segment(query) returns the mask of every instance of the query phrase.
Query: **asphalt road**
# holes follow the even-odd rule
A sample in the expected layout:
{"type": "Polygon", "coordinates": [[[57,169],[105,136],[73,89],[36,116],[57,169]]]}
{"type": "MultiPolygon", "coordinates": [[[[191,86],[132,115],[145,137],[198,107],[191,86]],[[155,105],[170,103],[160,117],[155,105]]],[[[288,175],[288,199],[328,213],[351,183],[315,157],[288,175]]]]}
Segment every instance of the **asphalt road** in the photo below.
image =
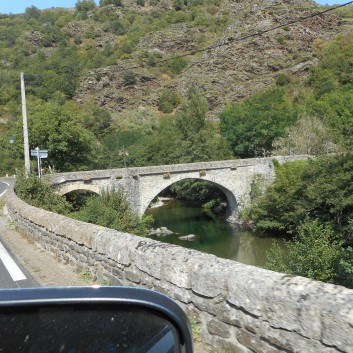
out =
{"type": "MultiPolygon", "coordinates": [[[[1,233],[0,235],[0,288],[24,288],[38,286],[36,282],[28,272],[19,262],[14,256],[11,251],[4,243],[1,239],[1,233]]],[[[0,197],[3,197],[9,185],[6,182],[0,181],[0,197]]]]}

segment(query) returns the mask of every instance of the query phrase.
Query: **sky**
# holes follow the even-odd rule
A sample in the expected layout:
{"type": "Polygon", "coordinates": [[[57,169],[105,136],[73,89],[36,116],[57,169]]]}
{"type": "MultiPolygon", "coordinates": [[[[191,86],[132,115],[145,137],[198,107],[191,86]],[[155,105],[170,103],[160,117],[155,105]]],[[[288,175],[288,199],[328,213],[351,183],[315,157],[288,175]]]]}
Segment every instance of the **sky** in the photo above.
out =
{"type": "MultiPolygon", "coordinates": [[[[0,0],[0,13],[7,14],[11,13],[13,14],[24,13],[26,7],[34,6],[40,9],[47,9],[53,7],[62,7],[71,8],[75,7],[77,0],[0,0]]],[[[348,0],[316,0],[317,3],[325,5],[339,4],[343,4],[350,1],[348,0]]],[[[99,0],[95,0],[98,5],[99,0]]]]}

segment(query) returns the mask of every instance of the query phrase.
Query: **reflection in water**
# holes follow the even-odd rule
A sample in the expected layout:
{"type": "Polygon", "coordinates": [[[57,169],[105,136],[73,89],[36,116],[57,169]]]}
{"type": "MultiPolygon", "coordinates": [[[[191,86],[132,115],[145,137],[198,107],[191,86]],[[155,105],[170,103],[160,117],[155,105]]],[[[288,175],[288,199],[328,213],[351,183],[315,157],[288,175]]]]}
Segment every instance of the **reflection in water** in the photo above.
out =
{"type": "MultiPolygon", "coordinates": [[[[263,266],[266,261],[266,251],[272,246],[273,238],[261,238],[248,231],[242,231],[227,223],[221,220],[211,212],[201,209],[179,201],[173,201],[161,207],[150,209],[146,212],[155,218],[154,228],[161,227],[166,227],[175,233],[161,238],[153,235],[154,239],[170,243],[216,255],[216,256],[241,262],[247,264],[258,266],[263,266]],[[194,233],[197,237],[195,241],[187,241],[178,239],[181,236],[189,235],[194,233]]],[[[283,245],[282,240],[277,241],[283,245]]]]}

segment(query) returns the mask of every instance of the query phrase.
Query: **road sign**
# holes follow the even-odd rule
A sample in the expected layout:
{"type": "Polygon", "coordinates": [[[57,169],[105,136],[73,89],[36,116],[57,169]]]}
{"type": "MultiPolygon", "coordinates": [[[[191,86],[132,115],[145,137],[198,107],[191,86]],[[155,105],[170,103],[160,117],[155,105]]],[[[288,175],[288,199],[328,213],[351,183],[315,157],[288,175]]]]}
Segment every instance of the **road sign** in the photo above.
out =
{"type": "Polygon", "coordinates": [[[41,150],[33,149],[35,150],[31,150],[31,156],[33,156],[38,158],[38,157],[42,159],[47,158],[48,158],[48,150],[41,150]]]}

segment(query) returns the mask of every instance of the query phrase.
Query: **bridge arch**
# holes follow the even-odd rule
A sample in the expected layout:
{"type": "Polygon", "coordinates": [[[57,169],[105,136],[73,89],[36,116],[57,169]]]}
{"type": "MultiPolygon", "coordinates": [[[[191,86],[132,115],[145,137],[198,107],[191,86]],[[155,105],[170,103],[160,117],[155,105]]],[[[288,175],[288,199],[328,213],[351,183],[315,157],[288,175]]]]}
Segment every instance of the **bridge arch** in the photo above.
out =
{"type": "Polygon", "coordinates": [[[166,181],[160,183],[156,183],[152,189],[151,187],[148,193],[143,199],[141,206],[141,214],[144,214],[151,203],[159,194],[172,185],[184,180],[201,180],[206,181],[214,185],[223,192],[227,200],[227,204],[226,217],[229,218],[238,217],[238,204],[235,196],[233,192],[224,186],[214,181],[204,177],[196,177],[184,176],[186,177],[181,177],[177,180],[173,180],[169,179],[166,181]]]}
{"type": "Polygon", "coordinates": [[[58,190],[58,193],[62,196],[73,191],[80,190],[90,191],[97,194],[100,194],[100,189],[98,185],[82,184],[69,184],[62,187],[58,190]]]}

